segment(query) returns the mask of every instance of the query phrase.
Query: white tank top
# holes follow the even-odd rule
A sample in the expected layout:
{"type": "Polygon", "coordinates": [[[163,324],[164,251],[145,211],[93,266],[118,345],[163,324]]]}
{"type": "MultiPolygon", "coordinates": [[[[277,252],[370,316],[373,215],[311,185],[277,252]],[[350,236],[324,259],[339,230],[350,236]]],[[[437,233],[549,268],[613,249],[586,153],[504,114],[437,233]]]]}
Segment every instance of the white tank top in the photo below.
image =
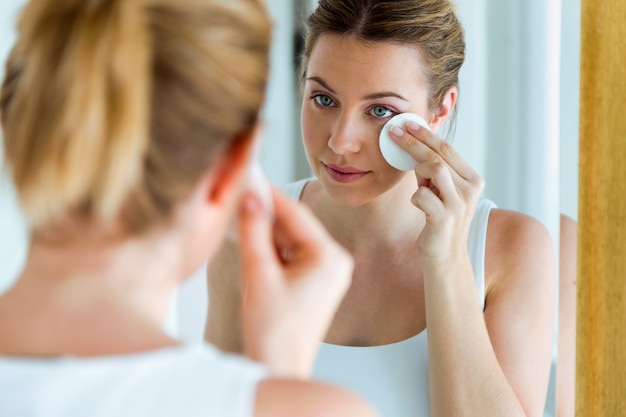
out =
{"type": "MultiPolygon", "coordinates": [[[[403,341],[386,345],[365,347],[342,346],[322,343],[314,368],[313,375],[315,379],[330,382],[349,388],[367,398],[383,417],[425,417],[430,415],[428,380],[428,364],[427,331],[425,330],[403,341]]],[[[468,250],[477,288],[477,294],[483,309],[485,296],[484,267],[486,234],[489,214],[495,204],[482,196],[478,203],[470,228],[468,239],[468,250]]],[[[309,178],[280,187],[285,193],[298,201],[309,178]]]]}
{"type": "Polygon", "coordinates": [[[252,417],[254,413],[257,384],[268,375],[267,370],[259,364],[238,356],[223,353],[207,343],[194,343],[174,347],[136,353],[83,358],[74,356],[65,356],[53,358],[0,357],[0,416],[41,417],[87,416],[94,417],[205,417],[209,416],[252,417]]]}

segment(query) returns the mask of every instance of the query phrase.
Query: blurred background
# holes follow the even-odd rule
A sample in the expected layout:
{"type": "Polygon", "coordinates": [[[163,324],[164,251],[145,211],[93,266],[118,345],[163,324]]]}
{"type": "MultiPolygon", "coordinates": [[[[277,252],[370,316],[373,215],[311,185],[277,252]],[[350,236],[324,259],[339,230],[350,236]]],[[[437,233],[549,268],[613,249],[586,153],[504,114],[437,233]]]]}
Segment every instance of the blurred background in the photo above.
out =
{"type": "MultiPolygon", "coordinates": [[[[524,212],[540,220],[552,234],[557,254],[559,212],[577,219],[578,163],[580,0],[568,0],[566,7],[558,0],[457,0],[458,11],[466,32],[467,58],[461,73],[458,116],[455,136],[450,139],[456,148],[485,179],[486,185],[484,194],[500,207],[524,212]]],[[[299,120],[300,97],[296,66],[297,55],[302,45],[303,19],[317,0],[268,0],[268,6],[275,20],[274,42],[271,60],[271,75],[266,106],[264,110],[265,134],[261,155],[261,163],[271,181],[278,185],[309,176],[310,172],[301,143],[299,120]]],[[[0,168],[0,292],[9,287],[20,271],[28,248],[28,236],[8,176],[0,168]]],[[[167,328],[184,340],[201,340],[207,306],[204,273],[202,268],[182,286],[174,302],[167,328]]],[[[15,39],[14,26],[24,0],[1,0],[0,5],[0,63],[4,61],[15,39]]],[[[553,415],[554,404],[549,401],[546,415],[553,415]]],[[[0,69],[0,75],[4,75],[4,64],[0,69]]]]}

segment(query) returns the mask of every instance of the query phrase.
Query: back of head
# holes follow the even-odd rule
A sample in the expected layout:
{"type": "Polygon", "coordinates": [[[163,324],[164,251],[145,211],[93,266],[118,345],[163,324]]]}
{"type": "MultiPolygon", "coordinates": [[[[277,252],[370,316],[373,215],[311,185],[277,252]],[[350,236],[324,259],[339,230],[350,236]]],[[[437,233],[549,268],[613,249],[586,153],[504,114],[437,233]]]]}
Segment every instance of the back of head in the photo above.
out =
{"type": "Polygon", "coordinates": [[[302,75],[306,72],[307,61],[310,56],[318,38],[324,34],[349,36],[366,43],[392,43],[416,48],[421,52],[425,65],[423,76],[427,85],[430,110],[436,110],[442,103],[446,91],[453,86],[458,86],[458,75],[465,56],[465,45],[463,29],[455,13],[455,8],[451,0],[320,0],[318,6],[306,21],[307,31],[304,53],[302,59],[302,75]]]}
{"type": "Polygon", "coordinates": [[[70,213],[92,221],[119,219],[128,231],[138,233],[168,218],[177,202],[186,196],[204,173],[238,135],[253,129],[265,94],[271,26],[262,0],[31,0],[22,13],[18,25],[18,39],[8,60],[0,97],[4,142],[4,157],[27,218],[34,229],[41,228],[70,213]]]}

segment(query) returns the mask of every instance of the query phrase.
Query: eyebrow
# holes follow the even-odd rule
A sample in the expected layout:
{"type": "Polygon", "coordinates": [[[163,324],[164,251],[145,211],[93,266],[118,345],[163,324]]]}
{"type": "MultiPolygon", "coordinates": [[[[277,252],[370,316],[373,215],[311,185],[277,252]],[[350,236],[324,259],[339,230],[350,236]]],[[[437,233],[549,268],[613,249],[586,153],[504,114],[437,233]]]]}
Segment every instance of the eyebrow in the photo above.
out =
{"type": "MultiPolygon", "coordinates": [[[[384,91],[382,92],[378,92],[367,95],[363,97],[363,100],[371,100],[389,97],[394,97],[408,102],[409,100],[397,93],[390,91],[384,91]]],[[[335,95],[337,93],[322,79],[315,76],[305,78],[308,81],[312,81],[316,82],[335,95]]]]}

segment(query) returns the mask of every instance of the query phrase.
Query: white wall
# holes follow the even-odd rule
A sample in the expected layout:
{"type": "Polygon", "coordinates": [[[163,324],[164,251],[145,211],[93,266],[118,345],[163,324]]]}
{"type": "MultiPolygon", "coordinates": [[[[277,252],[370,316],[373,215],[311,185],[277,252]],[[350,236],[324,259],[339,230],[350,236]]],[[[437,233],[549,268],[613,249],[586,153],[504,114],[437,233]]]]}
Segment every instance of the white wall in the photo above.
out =
{"type": "MultiPolygon", "coordinates": [[[[0,147],[0,293],[12,283],[14,278],[21,269],[26,255],[28,239],[23,219],[20,212],[11,183],[2,169],[2,147],[0,147]]],[[[15,39],[14,28],[17,15],[25,0],[1,0],[0,5],[0,64],[0,78],[4,78],[4,65],[5,59],[15,39]]],[[[0,130],[0,142],[2,139],[2,134],[0,130]]]]}
{"type": "Polygon", "coordinates": [[[500,207],[525,212],[540,220],[554,236],[558,236],[559,190],[559,129],[560,7],[560,0],[511,0],[504,2],[497,0],[458,0],[459,11],[467,33],[467,65],[462,69],[458,132],[454,144],[482,174],[486,181],[485,195],[494,200],[500,207]]]}

